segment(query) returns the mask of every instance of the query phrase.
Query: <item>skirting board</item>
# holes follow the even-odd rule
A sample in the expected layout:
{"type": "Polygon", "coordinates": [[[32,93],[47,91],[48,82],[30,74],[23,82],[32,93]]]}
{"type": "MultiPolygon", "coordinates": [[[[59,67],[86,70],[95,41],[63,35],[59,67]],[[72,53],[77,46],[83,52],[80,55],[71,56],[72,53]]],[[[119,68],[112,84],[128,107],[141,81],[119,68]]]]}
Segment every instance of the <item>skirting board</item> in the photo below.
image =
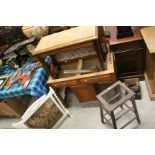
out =
{"type": "Polygon", "coordinates": [[[146,73],[144,73],[145,80],[148,91],[150,98],[151,101],[155,101],[155,94],[153,94],[151,89],[150,86],[148,78],[146,73]]]}

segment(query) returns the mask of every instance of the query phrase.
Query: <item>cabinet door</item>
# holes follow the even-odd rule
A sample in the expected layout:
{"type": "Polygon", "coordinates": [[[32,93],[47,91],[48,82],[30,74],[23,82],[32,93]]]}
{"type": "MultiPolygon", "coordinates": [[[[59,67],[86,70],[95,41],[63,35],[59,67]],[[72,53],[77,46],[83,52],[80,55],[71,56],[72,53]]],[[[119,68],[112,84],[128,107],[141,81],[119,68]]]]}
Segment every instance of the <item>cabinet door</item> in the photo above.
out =
{"type": "Polygon", "coordinates": [[[71,87],[71,88],[73,92],[76,96],[78,98],[79,102],[83,102],[96,101],[97,99],[96,98],[96,94],[94,89],[92,85],[82,84],[84,85],[75,86],[71,87]]]}
{"type": "Polygon", "coordinates": [[[143,73],[144,64],[143,59],[143,55],[144,49],[135,49],[131,51],[127,51],[115,52],[115,64],[117,73],[117,77],[119,78],[123,78],[129,76],[135,76],[142,75],[143,73]]]}

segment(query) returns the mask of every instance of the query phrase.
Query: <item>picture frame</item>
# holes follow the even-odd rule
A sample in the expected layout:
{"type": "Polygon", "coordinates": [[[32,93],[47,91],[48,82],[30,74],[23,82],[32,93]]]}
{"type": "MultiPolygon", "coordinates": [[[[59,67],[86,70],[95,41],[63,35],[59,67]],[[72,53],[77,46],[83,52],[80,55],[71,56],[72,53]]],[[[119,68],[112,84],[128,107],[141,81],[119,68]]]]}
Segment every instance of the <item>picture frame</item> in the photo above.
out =
{"type": "Polygon", "coordinates": [[[41,97],[32,104],[26,111],[22,117],[22,119],[20,122],[11,124],[16,128],[23,128],[44,129],[59,128],[61,125],[70,115],[69,111],[64,107],[61,101],[58,97],[55,92],[51,87],[48,95],[45,95],[41,97]]]}

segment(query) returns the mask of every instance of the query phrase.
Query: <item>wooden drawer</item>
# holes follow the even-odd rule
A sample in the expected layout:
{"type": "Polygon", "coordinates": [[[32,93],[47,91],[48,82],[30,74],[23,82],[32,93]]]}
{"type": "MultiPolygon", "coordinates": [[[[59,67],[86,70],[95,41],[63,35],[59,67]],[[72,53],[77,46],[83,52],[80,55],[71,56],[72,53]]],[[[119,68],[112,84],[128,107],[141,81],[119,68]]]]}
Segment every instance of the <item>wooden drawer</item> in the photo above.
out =
{"type": "Polygon", "coordinates": [[[78,85],[78,82],[75,80],[71,80],[69,81],[65,81],[59,82],[48,84],[50,86],[56,88],[69,87],[73,86],[78,85]]]}
{"type": "Polygon", "coordinates": [[[111,79],[111,75],[110,74],[106,74],[102,76],[96,76],[83,79],[80,79],[80,82],[84,84],[95,83],[102,81],[110,81],[111,79]]]}

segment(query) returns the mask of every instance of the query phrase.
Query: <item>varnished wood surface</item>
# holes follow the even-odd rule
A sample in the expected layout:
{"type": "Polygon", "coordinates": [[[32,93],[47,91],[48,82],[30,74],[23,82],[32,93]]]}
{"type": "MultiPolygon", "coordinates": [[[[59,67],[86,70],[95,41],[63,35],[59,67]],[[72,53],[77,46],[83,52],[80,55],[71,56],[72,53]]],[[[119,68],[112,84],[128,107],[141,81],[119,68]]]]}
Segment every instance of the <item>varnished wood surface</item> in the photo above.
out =
{"type": "Polygon", "coordinates": [[[143,38],[150,53],[150,54],[155,53],[155,26],[153,27],[149,27],[141,29],[141,31],[143,38]]]}
{"type": "Polygon", "coordinates": [[[46,53],[47,51],[51,51],[52,54],[52,50],[54,50],[70,46],[93,40],[96,40],[98,36],[97,32],[96,31],[96,27],[94,26],[79,26],[81,27],[77,27],[70,29],[46,36],[41,39],[33,53],[33,55],[41,54],[42,53],[46,53]]]}
{"type": "Polygon", "coordinates": [[[96,94],[94,89],[92,85],[86,84],[84,85],[79,85],[71,87],[71,89],[77,97],[78,98],[80,102],[85,102],[94,101],[98,100],[96,98],[96,94]]]}
{"type": "Polygon", "coordinates": [[[141,34],[139,30],[145,27],[146,26],[132,26],[132,29],[134,33],[134,36],[120,39],[117,39],[117,27],[115,26],[106,26],[105,29],[106,31],[110,31],[111,35],[109,42],[111,46],[112,45],[119,44],[128,42],[132,41],[141,40],[143,39],[141,34]]]}
{"type": "Polygon", "coordinates": [[[155,100],[155,27],[147,27],[149,28],[145,28],[141,29],[141,32],[145,42],[146,46],[146,70],[145,77],[146,83],[148,90],[149,95],[151,100],[155,100]]]}
{"type": "Polygon", "coordinates": [[[146,71],[145,76],[146,84],[148,89],[149,95],[151,99],[151,100],[155,100],[155,54],[150,54],[150,53],[147,48],[146,55],[146,71]]]}

